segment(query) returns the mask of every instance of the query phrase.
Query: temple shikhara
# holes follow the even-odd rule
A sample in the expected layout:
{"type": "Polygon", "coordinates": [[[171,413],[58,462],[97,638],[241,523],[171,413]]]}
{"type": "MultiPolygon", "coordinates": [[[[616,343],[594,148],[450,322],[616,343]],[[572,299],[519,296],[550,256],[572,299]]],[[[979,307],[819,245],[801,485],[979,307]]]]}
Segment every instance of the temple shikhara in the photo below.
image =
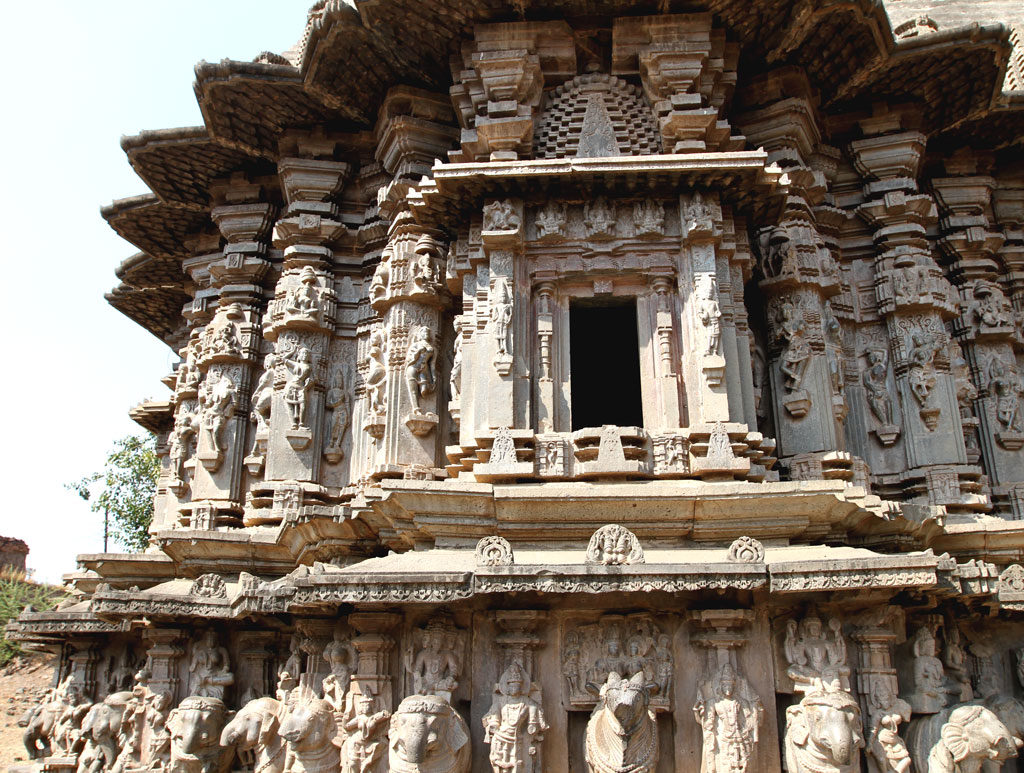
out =
{"type": "Polygon", "coordinates": [[[76,596],[53,612],[25,612],[8,630],[16,641],[61,654],[53,689],[25,722],[30,771],[212,773],[970,773],[1019,770],[1024,721],[1024,63],[1014,27],[987,23],[951,27],[900,1],[705,0],[634,3],[617,0],[321,0],[310,10],[300,43],[287,52],[197,66],[195,88],[205,126],[152,131],[121,139],[130,164],[153,192],[104,207],[108,224],[139,251],[121,263],[108,302],[181,354],[163,398],[138,405],[131,416],[157,435],[162,464],[149,547],[143,554],[84,554],[68,580],[76,596]]]}

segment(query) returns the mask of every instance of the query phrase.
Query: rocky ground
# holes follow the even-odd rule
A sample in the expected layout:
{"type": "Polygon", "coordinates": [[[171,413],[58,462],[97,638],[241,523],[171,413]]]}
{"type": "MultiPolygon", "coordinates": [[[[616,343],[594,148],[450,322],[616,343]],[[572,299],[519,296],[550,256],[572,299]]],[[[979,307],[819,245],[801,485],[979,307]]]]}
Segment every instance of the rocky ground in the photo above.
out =
{"type": "Polygon", "coordinates": [[[26,762],[27,754],[22,742],[22,728],[18,726],[18,721],[24,713],[36,703],[50,687],[55,661],[53,656],[30,655],[26,657],[17,657],[0,670],[0,771],[5,770],[7,765],[26,762]]]}

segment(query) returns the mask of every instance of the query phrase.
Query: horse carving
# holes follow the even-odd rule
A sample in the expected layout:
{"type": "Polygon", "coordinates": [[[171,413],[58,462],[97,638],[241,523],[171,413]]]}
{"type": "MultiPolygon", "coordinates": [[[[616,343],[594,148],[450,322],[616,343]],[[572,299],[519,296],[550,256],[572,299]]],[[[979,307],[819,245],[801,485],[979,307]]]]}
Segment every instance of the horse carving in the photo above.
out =
{"type": "MultiPolygon", "coordinates": [[[[657,730],[654,713],[649,709],[650,695],[655,686],[646,683],[642,671],[627,680],[612,671],[599,691],[599,699],[587,725],[585,755],[589,773],[652,773],[657,766],[658,752],[657,730]]],[[[592,684],[587,688],[597,692],[592,684]]]]}
{"type": "Polygon", "coordinates": [[[279,733],[281,704],[278,700],[268,697],[260,697],[247,703],[225,727],[221,734],[220,742],[223,747],[234,746],[239,752],[250,751],[254,754],[253,773],[280,773],[284,770],[285,756],[285,741],[279,733]]]}

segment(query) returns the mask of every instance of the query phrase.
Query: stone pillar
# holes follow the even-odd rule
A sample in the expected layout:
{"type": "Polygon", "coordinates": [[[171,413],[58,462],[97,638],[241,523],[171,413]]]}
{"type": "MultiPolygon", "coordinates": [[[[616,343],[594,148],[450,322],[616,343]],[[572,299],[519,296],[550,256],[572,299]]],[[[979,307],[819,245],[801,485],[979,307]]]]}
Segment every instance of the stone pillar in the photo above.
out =
{"type": "MultiPolygon", "coordinates": [[[[936,207],[930,196],[918,192],[917,177],[927,138],[917,130],[899,130],[913,124],[915,116],[885,113],[859,122],[866,138],[852,142],[850,148],[856,168],[865,180],[864,193],[866,200],[856,211],[874,229],[876,290],[879,310],[886,323],[889,347],[876,355],[880,361],[887,357],[892,364],[899,410],[902,416],[902,444],[907,466],[900,479],[913,486],[924,480],[929,504],[970,509],[985,505],[986,500],[974,494],[980,470],[968,466],[954,376],[951,372],[949,337],[943,323],[957,313],[957,296],[932,258],[925,230],[936,218],[936,207]]],[[[890,472],[875,466],[874,474],[890,472]]]]}
{"type": "Polygon", "coordinates": [[[499,632],[495,635],[495,642],[502,652],[497,671],[499,675],[506,668],[514,662],[522,667],[528,678],[532,681],[536,675],[534,667],[534,651],[542,645],[543,640],[536,631],[538,625],[544,621],[547,613],[542,610],[500,610],[492,613],[499,632]]]}
{"type": "Polygon", "coordinates": [[[72,682],[78,687],[83,700],[93,701],[99,699],[97,672],[101,653],[104,647],[103,643],[92,639],[70,639],[69,644],[71,651],[68,657],[68,672],[72,677],[72,682]]]}
{"type": "MultiPolygon", "coordinates": [[[[274,346],[264,359],[258,409],[253,412],[258,434],[249,458],[251,470],[258,470],[261,456],[265,453],[265,486],[276,494],[284,485],[298,501],[291,503],[291,512],[298,514],[307,495],[317,494],[321,464],[327,451],[330,414],[325,405],[325,393],[333,388],[332,402],[346,398],[348,386],[337,381],[339,374],[329,372],[333,336],[336,326],[337,299],[334,284],[332,243],[345,231],[334,197],[340,192],[349,171],[349,164],[332,160],[337,140],[320,133],[292,132],[281,141],[283,157],[278,163],[278,173],[288,206],[273,231],[273,244],[284,252],[284,264],[264,320],[263,334],[274,346]]],[[[275,506],[274,521],[288,515],[275,506]]]]}
{"type": "Polygon", "coordinates": [[[768,347],[768,378],[771,388],[780,457],[787,459],[810,454],[821,460],[831,451],[844,448],[845,378],[841,313],[829,303],[840,291],[841,274],[837,261],[818,227],[815,208],[824,203],[828,185],[824,173],[812,165],[822,145],[811,88],[805,79],[782,70],[756,79],[742,94],[747,110],[736,121],[753,145],[766,148],[770,161],[781,165],[790,179],[789,194],[777,226],[761,229],[757,244],[761,277],[759,288],[764,296],[770,336],[768,347]]]}
{"type": "Polygon", "coordinates": [[[556,339],[555,328],[555,298],[556,288],[553,282],[542,282],[534,289],[534,299],[536,334],[536,350],[533,360],[535,364],[534,393],[534,406],[536,413],[536,419],[534,423],[537,433],[553,432],[555,427],[555,410],[556,400],[553,354],[556,339]]]}
{"type": "Polygon", "coordinates": [[[401,620],[401,615],[387,612],[355,612],[349,615],[348,622],[359,634],[351,640],[357,651],[358,662],[356,671],[352,678],[353,686],[360,693],[373,695],[377,700],[377,710],[393,711],[394,707],[390,658],[390,653],[396,643],[389,633],[401,620]]]}
{"type": "Polygon", "coordinates": [[[961,313],[953,325],[953,335],[960,348],[951,347],[951,370],[954,378],[968,462],[976,464],[981,457],[991,486],[998,491],[1003,512],[1010,511],[1008,493],[1024,480],[1024,423],[1021,380],[1014,349],[1024,346],[1005,287],[999,283],[999,265],[995,257],[1005,240],[1004,234],[991,230],[986,213],[991,211],[991,195],[997,182],[985,173],[993,160],[983,155],[958,152],[944,162],[948,177],[935,178],[930,182],[941,211],[940,226],[944,235],[937,243],[948,265],[947,274],[960,291],[961,313]]]}
{"type": "Polygon", "coordinates": [[[273,205],[260,201],[262,187],[248,182],[242,175],[237,175],[213,189],[218,203],[211,211],[211,216],[227,242],[220,257],[196,261],[192,267],[195,273],[205,269],[211,290],[216,293],[217,310],[196,341],[197,362],[202,378],[197,387],[196,427],[197,447],[189,525],[194,529],[212,529],[220,525],[240,525],[244,495],[242,481],[249,417],[250,395],[254,371],[261,347],[259,325],[262,290],[260,281],[269,268],[265,244],[273,214],[273,205]]]}
{"type": "Polygon", "coordinates": [[[896,727],[909,720],[909,711],[905,718],[902,710],[910,707],[899,698],[899,685],[896,668],[893,663],[893,647],[897,640],[896,626],[902,625],[902,609],[889,606],[868,613],[855,622],[851,636],[858,646],[857,688],[863,713],[868,766],[871,773],[887,773],[891,768],[886,764],[885,751],[878,738],[883,718],[889,717],[889,724],[896,727]]]}
{"type": "Polygon", "coordinates": [[[143,631],[142,638],[147,647],[147,658],[146,667],[150,673],[148,687],[154,693],[166,693],[170,695],[173,706],[186,696],[179,693],[179,662],[185,651],[182,641],[184,631],[176,628],[148,628],[143,631]]]}

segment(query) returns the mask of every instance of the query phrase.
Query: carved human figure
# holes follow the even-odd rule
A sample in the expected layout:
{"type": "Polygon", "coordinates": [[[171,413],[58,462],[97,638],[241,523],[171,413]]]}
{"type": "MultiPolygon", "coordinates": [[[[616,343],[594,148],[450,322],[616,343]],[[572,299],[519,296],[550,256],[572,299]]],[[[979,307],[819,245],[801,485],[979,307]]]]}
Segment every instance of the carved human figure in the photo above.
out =
{"type": "Polygon", "coordinates": [[[703,749],[701,773],[745,773],[752,757],[757,742],[764,711],[762,703],[743,677],[738,675],[731,663],[724,663],[714,677],[700,685],[697,701],[694,706],[694,714],[703,731],[703,749]]]}
{"type": "Polygon", "coordinates": [[[706,356],[716,356],[720,354],[721,327],[721,311],[718,300],[716,281],[714,275],[706,275],[701,283],[700,298],[697,309],[698,317],[704,328],[706,341],[705,352],[706,356]]]}
{"type": "Polygon", "coordinates": [[[222,454],[224,450],[221,444],[222,431],[226,423],[234,414],[235,407],[234,398],[234,384],[228,375],[215,370],[210,372],[199,388],[200,427],[208,439],[210,447],[217,455],[222,454]]]}
{"type": "Polygon", "coordinates": [[[521,219],[516,209],[511,202],[503,200],[496,200],[486,204],[483,209],[483,229],[487,231],[517,231],[521,225],[521,219]]]}
{"type": "Polygon", "coordinates": [[[669,635],[665,634],[659,634],[655,648],[655,678],[658,685],[658,695],[667,698],[671,695],[671,689],[674,666],[669,635]]]}
{"type": "Polygon", "coordinates": [[[306,428],[305,416],[306,412],[307,396],[313,385],[313,377],[312,354],[306,346],[300,346],[292,357],[282,360],[286,370],[286,376],[284,388],[284,400],[289,412],[292,429],[306,428]]]}
{"type": "Polygon", "coordinates": [[[452,364],[449,381],[449,393],[452,400],[457,399],[461,394],[461,385],[463,361],[463,346],[464,344],[461,329],[461,324],[458,320],[455,326],[454,347],[454,351],[452,364]]]}
{"type": "Polygon", "coordinates": [[[424,695],[439,695],[450,701],[451,694],[458,686],[457,678],[460,671],[460,663],[452,648],[453,631],[443,622],[432,620],[422,632],[422,646],[406,667],[412,678],[413,693],[424,695]]]}
{"type": "Polygon", "coordinates": [[[376,700],[372,694],[353,690],[349,695],[348,708],[343,721],[343,727],[347,735],[341,747],[341,773],[370,773],[383,757],[387,740],[384,734],[391,715],[387,710],[374,711],[376,700]]]}
{"type": "MultiPolygon", "coordinates": [[[[252,406],[250,417],[256,424],[256,435],[263,435],[268,431],[273,399],[275,373],[280,360],[275,353],[269,353],[264,359],[263,371],[253,391],[251,402],[252,406]]],[[[254,443],[254,453],[257,448],[254,443]]]]}
{"type": "Polygon", "coordinates": [[[657,201],[650,199],[645,199],[634,204],[633,211],[633,220],[637,234],[656,234],[662,232],[664,228],[664,207],[657,201]]]}
{"type": "Polygon", "coordinates": [[[67,682],[55,720],[51,741],[56,754],[67,757],[76,756],[81,736],[81,724],[92,703],[82,693],[75,681],[72,679],[67,682]]]}
{"type": "Polygon", "coordinates": [[[611,672],[599,690],[593,683],[587,688],[598,694],[598,701],[588,723],[586,732],[585,755],[589,773],[651,773],[656,769],[659,750],[655,714],[649,707],[650,693],[656,687],[645,682],[643,673],[638,673],[626,680],[617,673],[611,672]]]}
{"type": "Polygon", "coordinates": [[[700,191],[695,191],[692,197],[686,206],[684,212],[684,216],[689,226],[690,230],[711,230],[713,225],[713,214],[711,208],[705,201],[700,191]]]}
{"type": "Polygon", "coordinates": [[[834,684],[807,693],[798,704],[787,708],[784,742],[786,768],[789,773],[858,773],[860,769],[860,750],[864,745],[859,705],[852,695],[843,690],[834,689],[834,684]]]}
{"type": "Polygon", "coordinates": [[[1008,367],[1002,358],[995,355],[990,361],[988,371],[989,392],[996,398],[996,412],[997,420],[1004,430],[1011,432],[1018,432],[1022,430],[1019,398],[1021,389],[1020,382],[1012,367],[1008,367]]]}
{"type": "Polygon", "coordinates": [[[196,390],[202,375],[197,366],[196,357],[197,340],[193,338],[186,347],[184,359],[180,363],[176,372],[175,392],[179,394],[196,390]]]}
{"type": "Polygon", "coordinates": [[[908,773],[912,764],[909,750],[899,734],[899,725],[909,722],[912,710],[910,704],[896,696],[888,680],[877,680],[873,684],[869,702],[872,707],[870,712],[871,726],[867,746],[867,752],[874,761],[877,770],[881,773],[908,773]]]}
{"type": "Polygon", "coordinates": [[[425,397],[433,393],[436,385],[434,364],[435,358],[435,349],[430,340],[430,332],[427,327],[423,326],[416,329],[411,338],[405,360],[405,376],[411,408],[414,412],[419,410],[419,402],[421,397],[425,397]]]}
{"type": "Polygon", "coordinates": [[[334,381],[325,396],[325,405],[331,412],[330,427],[327,448],[340,449],[346,431],[349,423],[350,416],[349,399],[343,374],[339,371],[336,375],[334,381]]]}
{"type": "Polygon", "coordinates": [[[343,630],[336,629],[332,641],[327,644],[323,652],[323,658],[327,662],[330,672],[323,682],[324,697],[333,705],[336,711],[344,711],[346,692],[348,691],[351,677],[357,663],[357,654],[354,646],[343,630]]]}
{"type": "Polygon", "coordinates": [[[937,647],[935,637],[928,626],[921,626],[915,634],[912,649],[914,657],[913,668],[913,691],[908,698],[915,711],[922,713],[933,713],[942,709],[946,702],[944,686],[944,671],[942,663],[936,655],[937,647]]]}
{"type": "Polygon", "coordinates": [[[829,633],[825,632],[819,617],[811,613],[798,625],[794,619],[787,622],[787,631],[784,643],[784,651],[789,664],[787,672],[798,691],[820,690],[830,685],[836,685],[846,690],[850,670],[847,664],[847,650],[838,618],[830,618],[828,622],[829,633]]]}
{"type": "Polygon", "coordinates": [[[193,412],[182,406],[178,411],[175,417],[173,430],[168,437],[168,455],[170,463],[170,471],[175,481],[182,481],[185,477],[185,462],[190,458],[192,449],[192,439],[195,435],[197,427],[197,418],[193,412]]]}
{"type": "Polygon", "coordinates": [[[550,200],[537,214],[536,220],[537,234],[540,239],[551,236],[563,236],[566,223],[566,204],[550,200]]]}
{"type": "Polygon", "coordinates": [[[971,312],[981,327],[990,329],[1012,325],[1011,316],[1005,305],[1005,297],[998,288],[983,280],[978,280],[975,284],[974,292],[976,301],[972,304],[971,312]]]}
{"type": "Polygon", "coordinates": [[[391,717],[388,736],[389,740],[389,773],[468,773],[470,762],[469,730],[462,718],[444,698],[434,695],[412,695],[404,698],[391,717]]]}
{"type": "Polygon", "coordinates": [[[384,358],[385,336],[384,331],[378,328],[371,332],[368,344],[367,363],[368,367],[365,380],[367,400],[370,414],[374,416],[379,416],[383,415],[385,408],[384,394],[387,374],[384,358]]]}
{"type": "Polygon", "coordinates": [[[543,770],[541,755],[541,744],[548,725],[539,701],[539,688],[531,684],[523,668],[513,661],[503,673],[495,687],[495,695],[488,713],[482,719],[485,734],[484,742],[490,745],[489,759],[494,773],[538,773],[543,770]]]}
{"type": "Polygon", "coordinates": [[[414,249],[416,257],[412,265],[413,282],[419,292],[431,291],[437,280],[434,259],[440,252],[437,242],[430,235],[423,235],[418,240],[414,249]]]}
{"type": "Polygon", "coordinates": [[[562,672],[566,679],[570,696],[583,692],[580,680],[581,655],[579,635],[576,631],[570,631],[565,634],[562,672]]]}
{"type": "Polygon", "coordinates": [[[833,393],[837,395],[842,395],[844,391],[844,382],[841,363],[842,348],[841,331],[841,325],[832,310],[830,302],[826,301],[822,318],[822,322],[826,344],[826,356],[828,364],[830,380],[833,393]]]}
{"type": "Polygon", "coordinates": [[[939,347],[938,337],[924,332],[916,332],[911,335],[911,346],[908,353],[908,361],[909,365],[908,380],[912,392],[919,404],[923,407],[927,405],[931,391],[935,385],[936,379],[933,362],[939,347]]]}
{"type": "Polygon", "coordinates": [[[498,355],[509,355],[509,332],[513,311],[511,294],[507,280],[502,277],[497,277],[494,281],[489,297],[490,305],[490,318],[492,331],[496,345],[496,351],[498,355]]]}
{"type": "Polygon", "coordinates": [[[616,217],[614,208],[610,206],[604,197],[599,197],[584,204],[584,221],[591,235],[606,234],[610,235],[614,233],[616,222],[616,217]]]}
{"type": "Polygon", "coordinates": [[[885,350],[875,349],[865,352],[868,366],[862,377],[862,382],[865,388],[868,404],[875,417],[882,425],[889,426],[893,425],[893,406],[892,397],[887,384],[887,375],[888,371],[887,356],[885,350]]]}
{"type": "Polygon", "coordinates": [[[234,677],[229,668],[228,652],[219,642],[215,631],[209,628],[195,646],[189,663],[190,683],[190,690],[193,695],[223,700],[226,688],[234,683],[234,677]]]}
{"type": "Polygon", "coordinates": [[[280,773],[284,770],[285,742],[278,732],[283,703],[270,697],[261,697],[250,701],[241,708],[224,728],[220,737],[220,746],[236,748],[239,752],[251,752],[253,756],[253,770],[262,773],[280,773]]]}
{"type": "Polygon", "coordinates": [[[167,727],[167,722],[171,709],[172,698],[169,693],[161,691],[152,693],[148,696],[145,720],[147,731],[147,742],[145,754],[151,768],[158,768],[166,766],[169,762],[170,754],[171,734],[167,727]]]}
{"type": "Polygon", "coordinates": [[[226,318],[223,323],[214,329],[208,339],[206,350],[212,354],[236,356],[240,354],[240,343],[238,338],[235,324],[226,318]]]}
{"type": "Polygon", "coordinates": [[[318,311],[319,302],[318,297],[316,276],[312,268],[307,266],[302,270],[299,283],[288,290],[285,302],[285,311],[291,315],[307,317],[315,316],[318,311]]]}
{"type": "Polygon", "coordinates": [[[371,303],[386,299],[388,292],[388,286],[390,279],[390,263],[391,251],[387,247],[383,252],[379,262],[376,267],[369,286],[368,291],[371,303]]]}
{"type": "Polygon", "coordinates": [[[800,390],[811,352],[810,346],[805,337],[806,324],[802,310],[789,300],[782,303],[780,314],[780,330],[785,343],[780,362],[780,369],[784,377],[784,388],[789,392],[800,390]]]}

